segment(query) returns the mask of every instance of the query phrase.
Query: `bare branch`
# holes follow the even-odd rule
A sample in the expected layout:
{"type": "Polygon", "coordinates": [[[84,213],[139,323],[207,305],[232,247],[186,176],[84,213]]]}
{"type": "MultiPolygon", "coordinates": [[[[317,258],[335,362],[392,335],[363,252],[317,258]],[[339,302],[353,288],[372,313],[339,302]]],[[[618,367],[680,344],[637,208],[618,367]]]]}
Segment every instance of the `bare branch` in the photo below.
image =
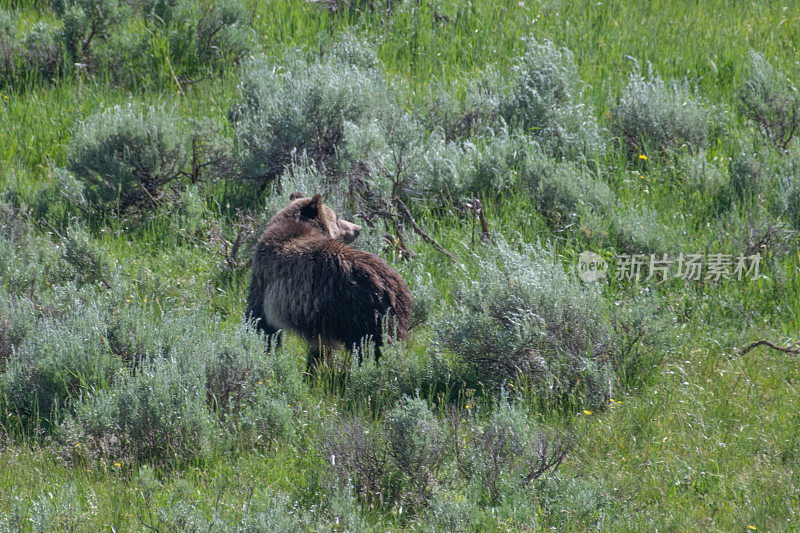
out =
{"type": "Polygon", "coordinates": [[[424,240],[436,248],[454,262],[457,262],[456,257],[439,243],[419,226],[419,225],[414,219],[408,208],[402,200],[396,195],[392,196],[393,201],[400,211],[402,216],[422,238],[424,240]]]}
{"type": "Polygon", "coordinates": [[[570,433],[564,436],[553,441],[547,439],[543,439],[535,456],[527,459],[529,470],[522,482],[526,485],[549,471],[556,471],[571,450],[574,444],[574,438],[570,433]]]}
{"type": "Polygon", "coordinates": [[[751,343],[745,347],[737,350],[738,355],[742,356],[760,346],[766,346],[774,350],[793,355],[797,355],[800,354],[800,341],[794,343],[788,346],[779,346],[767,340],[758,340],[751,343]]]}

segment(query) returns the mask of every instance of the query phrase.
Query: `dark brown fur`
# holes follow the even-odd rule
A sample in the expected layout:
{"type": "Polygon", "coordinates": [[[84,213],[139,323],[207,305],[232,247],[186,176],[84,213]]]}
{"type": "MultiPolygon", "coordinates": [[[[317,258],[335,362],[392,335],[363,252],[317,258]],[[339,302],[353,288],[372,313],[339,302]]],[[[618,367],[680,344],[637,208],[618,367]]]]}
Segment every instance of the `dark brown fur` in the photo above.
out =
{"type": "Polygon", "coordinates": [[[271,220],[255,247],[252,276],[248,299],[247,313],[261,331],[273,337],[281,330],[294,330],[306,339],[310,348],[308,367],[313,367],[322,353],[325,357],[335,345],[342,344],[349,350],[362,348],[365,338],[374,344],[376,361],[380,356],[384,320],[389,333],[401,339],[406,337],[411,309],[412,298],[402,278],[380,257],[347,245],[359,235],[360,227],[342,220],[321,201],[320,194],[308,199],[294,192],[290,197],[290,203],[271,220]]]}

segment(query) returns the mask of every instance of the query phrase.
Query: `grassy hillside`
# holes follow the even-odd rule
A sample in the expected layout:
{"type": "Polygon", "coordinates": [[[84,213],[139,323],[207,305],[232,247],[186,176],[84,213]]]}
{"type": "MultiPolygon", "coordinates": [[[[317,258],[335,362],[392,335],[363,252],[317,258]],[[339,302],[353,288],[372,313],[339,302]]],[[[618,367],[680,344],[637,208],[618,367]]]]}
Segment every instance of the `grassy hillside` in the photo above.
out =
{"type": "Polygon", "coordinates": [[[0,2],[0,531],[393,530],[798,530],[800,270],[800,105],[798,63],[800,6],[769,2],[495,2],[396,1],[264,2],[181,0],[0,2]],[[354,245],[384,257],[404,277],[416,300],[411,336],[360,367],[341,349],[330,365],[306,373],[306,344],[290,334],[276,352],[244,320],[251,245],[293,190],[323,194],[326,203],[365,229],[354,245]],[[609,269],[599,282],[580,281],[581,252],[594,251],[609,269]],[[684,275],[692,258],[705,266],[697,277],[684,275]],[[649,270],[658,260],[670,263],[667,277],[649,270]],[[633,257],[641,261],[640,277],[623,265],[633,257]]]}

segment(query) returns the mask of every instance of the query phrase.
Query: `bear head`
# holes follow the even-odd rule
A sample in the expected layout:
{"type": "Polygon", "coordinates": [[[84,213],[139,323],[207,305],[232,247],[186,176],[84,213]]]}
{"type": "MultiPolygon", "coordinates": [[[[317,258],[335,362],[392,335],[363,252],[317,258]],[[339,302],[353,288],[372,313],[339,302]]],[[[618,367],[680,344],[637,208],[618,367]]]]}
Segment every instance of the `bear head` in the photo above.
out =
{"type": "Polygon", "coordinates": [[[334,239],[349,243],[353,242],[359,235],[362,228],[358,225],[340,218],[337,213],[322,203],[322,198],[320,194],[316,194],[312,197],[304,197],[302,193],[294,192],[290,196],[290,202],[274,219],[286,218],[314,226],[322,233],[334,239]]]}

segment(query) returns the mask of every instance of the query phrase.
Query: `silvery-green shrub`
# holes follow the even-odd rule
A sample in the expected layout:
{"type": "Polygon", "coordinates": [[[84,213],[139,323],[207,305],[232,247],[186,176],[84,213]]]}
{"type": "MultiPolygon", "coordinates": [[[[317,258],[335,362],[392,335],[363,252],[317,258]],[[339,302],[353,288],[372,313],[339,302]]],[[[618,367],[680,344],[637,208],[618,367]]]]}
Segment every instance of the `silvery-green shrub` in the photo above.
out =
{"type": "Polygon", "coordinates": [[[379,503],[401,509],[407,513],[416,513],[426,506],[431,493],[437,482],[437,476],[448,450],[444,440],[444,432],[438,420],[430,410],[425,400],[405,396],[387,413],[383,425],[377,427],[367,426],[357,419],[332,421],[323,433],[319,450],[333,472],[345,486],[350,485],[361,500],[374,504],[379,503]]]}
{"type": "Polygon", "coordinates": [[[460,283],[454,308],[439,319],[434,329],[438,332],[438,343],[458,355],[471,373],[472,384],[495,390],[523,375],[542,399],[553,399],[572,391],[580,375],[585,385],[588,401],[596,401],[608,393],[610,379],[607,362],[612,346],[609,323],[604,314],[600,296],[590,287],[581,286],[578,281],[569,275],[551,251],[534,245],[522,245],[518,251],[502,240],[492,254],[482,259],[476,277],[460,283]]]}
{"type": "Polygon", "coordinates": [[[572,446],[572,438],[569,434],[560,435],[544,433],[528,416],[526,410],[508,399],[507,395],[502,394],[499,403],[484,421],[474,417],[469,420],[458,460],[460,471],[471,483],[471,488],[477,489],[473,497],[486,505],[496,506],[507,497],[526,487],[545,473],[558,467],[565,454],[572,446]]]}
{"type": "Polygon", "coordinates": [[[400,503],[409,511],[417,511],[426,505],[443,462],[446,450],[443,431],[438,420],[430,410],[426,401],[420,398],[404,397],[397,406],[387,413],[384,423],[388,455],[392,458],[394,466],[403,474],[403,488],[399,497],[400,503]]]}
{"type": "Polygon", "coordinates": [[[714,112],[692,88],[687,80],[666,82],[650,69],[645,77],[638,67],[631,74],[618,103],[611,111],[615,131],[628,151],[634,154],[641,154],[648,150],[661,151],[671,151],[683,146],[687,147],[691,153],[706,148],[710,141],[714,124],[714,112]]]}
{"type": "Polygon", "coordinates": [[[778,204],[778,209],[780,213],[784,215],[788,222],[792,224],[796,230],[800,230],[800,149],[794,148],[783,157],[777,165],[777,169],[779,177],[778,190],[779,197],[778,204]]]}
{"type": "Polygon", "coordinates": [[[570,162],[564,162],[556,163],[551,160],[539,159],[538,174],[538,185],[534,191],[536,209],[541,213],[557,224],[564,224],[588,212],[606,213],[614,203],[614,195],[606,183],[593,176],[587,169],[570,162]]]}
{"type": "Polygon", "coordinates": [[[458,380],[459,372],[451,367],[441,354],[433,351],[421,356],[410,349],[397,344],[382,347],[383,355],[379,365],[367,357],[361,365],[357,365],[357,360],[353,363],[348,386],[344,393],[344,399],[348,405],[358,405],[368,402],[374,406],[394,405],[404,396],[411,396],[418,392],[425,394],[446,393],[451,385],[458,380]]]}
{"type": "Polygon", "coordinates": [[[344,148],[340,152],[340,165],[354,169],[350,176],[352,184],[360,191],[361,199],[368,203],[371,211],[376,207],[384,211],[388,208],[394,210],[397,198],[407,202],[427,192],[434,192],[442,199],[455,199],[459,196],[456,171],[452,166],[459,156],[459,150],[454,142],[446,142],[439,131],[428,133],[411,114],[396,106],[389,106],[378,117],[365,125],[346,124],[344,148]]]}
{"type": "Polygon", "coordinates": [[[288,204],[289,196],[292,192],[299,192],[305,195],[310,196],[317,193],[322,195],[324,203],[342,216],[348,216],[347,196],[340,182],[326,175],[318,169],[308,157],[301,156],[293,160],[285,171],[273,185],[264,203],[263,209],[264,223],[270,219],[288,204]]]}
{"type": "Polygon", "coordinates": [[[132,14],[132,8],[130,4],[122,0],[61,0],[54,2],[55,11],[63,20],[64,25],[63,34],[64,43],[72,61],[82,63],[88,69],[92,69],[96,59],[94,54],[97,44],[115,33],[117,27],[124,23],[132,14]]]}
{"type": "Polygon", "coordinates": [[[47,238],[31,233],[23,239],[15,240],[12,233],[9,239],[0,236],[0,284],[11,294],[24,295],[33,301],[41,305],[55,287],[62,286],[75,279],[75,272],[73,267],[64,260],[64,254],[47,238]]]}
{"type": "Polygon", "coordinates": [[[43,81],[57,79],[64,65],[63,50],[58,30],[42,22],[34,25],[30,32],[26,36],[24,42],[24,63],[29,76],[33,74],[43,81]]]}
{"type": "Polygon", "coordinates": [[[619,214],[613,221],[611,230],[616,250],[621,253],[634,254],[655,254],[659,255],[671,251],[674,244],[673,233],[663,224],[658,219],[658,212],[650,207],[619,214]]]}
{"type": "Polygon", "coordinates": [[[12,295],[0,288],[0,371],[5,369],[6,362],[13,352],[31,332],[35,325],[35,313],[32,303],[24,297],[12,295]]]}
{"type": "Polygon", "coordinates": [[[302,394],[302,380],[297,370],[288,366],[284,356],[268,353],[262,338],[243,323],[233,328],[221,328],[214,317],[171,310],[158,320],[135,306],[122,306],[108,320],[108,342],[112,350],[131,366],[135,373],[141,365],[158,358],[171,357],[184,353],[202,364],[205,377],[206,403],[222,418],[239,413],[243,409],[254,402],[262,389],[271,390],[273,399],[288,394],[289,402],[296,401],[302,394]],[[261,387],[265,382],[270,382],[269,387],[261,387]]]}
{"type": "Polygon", "coordinates": [[[466,193],[475,195],[509,193],[519,187],[525,188],[532,192],[539,185],[534,173],[529,173],[530,162],[541,152],[538,143],[527,140],[524,136],[512,134],[502,134],[467,147],[464,151],[465,162],[459,163],[461,189],[466,193]]]}
{"type": "Polygon", "coordinates": [[[500,106],[502,91],[499,74],[489,66],[478,79],[468,83],[463,95],[457,95],[453,87],[434,83],[430,100],[422,109],[419,120],[428,131],[440,130],[447,141],[457,141],[499,132],[506,126],[500,112],[500,106]]]}
{"type": "Polygon", "coordinates": [[[755,123],[762,136],[784,151],[800,128],[800,94],[797,89],[783,73],[775,69],[762,54],[751,50],[749,63],[746,77],[738,91],[744,114],[755,123]]]}
{"type": "Polygon", "coordinates": [[[172,356],[154,359],[141,365],[135,374],[120,376],[114,386],[87,393],[75,407],[75,412],[63,422],[61,429],[64,440],[73,446],[79,443],[83,453],[120,461],[138,461],[162,465],[184,464],[202,458],[223,441],[219,425],[206,406],[206,376],[203,362],[188,348],[172,356]]]}
{"type": "Polygon", "coordinates": [[[469,183],[472,167],[472,158],[475,157],[476,148],[470,144],[460,147],[454,141],[447,141],[439,135],[432,134],[427,139],[417,161],[417,167],[413,173],[416,178],[418,188],[432,194],[443,200],[456,201],[472,193],[472,188],[469,183]]]}
{"type": "Polygon", "coordinates": [[[320,441],[317,449],[339,482],[351,488],[360,500],[372,503],[384,503],[392,496],[396,483],[390,483],[390,461],[386,452],[381,432],[366,426],[356,418],[346,420],[333,420],[324,427],[320,434],[320,441]]]}
{"type": "Polygon", "coordinates": [[[254,396],[253,401],[241,411],[239,425],[237,430],[240,434],[239,439],[243,442],[247,442],[261,446],[270,447],[285,441],[293,436],[295,431],[294,414],[289,398],[282,395],[277,397],[269,392],[269,388],[275,388],[278,384],[272,385],[266,382],[254,396]]]}
{"type": "Polygon", "coordinates": [[[67,167],[84,185],[83,195],[89,204],[99,211],[123,212],[136,208],[154,205],[166,192],[166,186],[173,184],[182,177],[187,161],[177,119],[172,112],[162,107],[152,107],[134,103],[116,105],[91,116],[77,126],[68,148],[67,167]]]}
{"type": "Polygon", "coordinates": [[[81,518],[85,511],[85,504],[79,494],[79,489],[75,482],[68,482],[63,485],[58,484],[50,489],[46,494],[42,494],[35,498],[28,497],[18,510],[26,518],[27,526],[31,527],[33,532],[74,529],[81,524],[81,518]]]}
{"type": "Polygon", "coordinates": [[[327,53],[342,62],[356,67],[363,70],[367,70],[380,68],[381,64],[378,58],[376,47],[371,43],[361,39],[352,33],[347,33],[342,35],[334,42],[330,46],[328,50],[324,50],[323,53],[327,53]]]}
{"type": "Polygon", "coordinates": [[[714,198],[721,194],[725,186],[725,178],[724,171],[719,163],[708,161],[708,154],[706,150],[701,150],[695,154],[687,153],[682,156],[678,163],[678,175],[683,177],[687,186],[687,190],[692,194],[700,194],[702,198],[714,198]]]}
{"type": "Polygon", "coordinates": [[[638,390],[659,369],[670,341],[674,336],[666,324],[665,315],[662,311],[662,303],[657,293],[644,290],[637,294],[631,295],[625,298],[620,306],[615,305],[613,309],[613,325],[616,348],[612,356],[612,363],[618,384],[622,390],[638,390]]]}
{"type": "Polygon", "coordinates": [[[449,144],[441,150],[427,153],[426,160],[430,162],[418,173],[421,182],[427,190],[453,199],[476,197],[487,194],[500,194],[523,191],[530,194],[534,209],[556,225],[560,225],[585,213],[595,211],[605,214],[616,200],[608,186],[581,163],[554,159],[541,150],[538,144],[516,135],[500,135],[476,146],[468,146],[461,150],[449,144]]]}
{"type": "Polygon", "coordinates": [[[202,14],[197,25],[197,57],[200,62],[208,62],[218,63],[226,59],[237,60],[249,53],[251,47],[247,30],[252,17],[245,7],[244,3],[237,0],[227,0],[217,3],[202,14]]]}
{"type": "Polygon", "coordinates": [[[12,245],[17,244],[22,244],[24,239],[31,229],[28,215],[25,210],[20,209],[18,199],[14,198],[12,194],[5,191],[0,194],[0,242],[5,242],[12,245]]]}
{"type": "Polygon", "coordinates": [[[81,224],[73,223],[68,227],[65,237],[61,242],[62,255],[65,261],[73,268],[75,275],[75,280],[79,285],[88,284],[101,284],[109,288],[109,283],[112,273],[112,266],[107,258],[107,254],[100,249],[97,242],[81,224]]]}
{"type": "Polygon", "coordinates": [[[481,512],[471,491],[460,491],[452,487],[438,487],[433,493],[424,512],[418,517],[414,523],[420,531],[424,530],[439,533],[464,533],[475,531],[477,517],[481,512]]]}
{"type": "Polygon", "coordinates": [[[434,285],[432,276],[428,273],[415,272],[412,276],[405,276],[408,281],[408,285],[412,293],[413,298],[412,317],[411,322],[413,327],[425,323],[432,315],[441,300],[441,294],[434,285]]]}
{"type": "Polygon", "coordinates": [[[558,161],[544,153],[537,143],[532,143],[523,137],[513,135],[497,137],[469,153],[470,164],[461,170],[466,191],[477,196],[491,192],[525,191],[530,194],[536,210],[557,224],[564,222],[583,212],[593,211],[604,212],[615,202],[613,194],[605,183],[593,175],[585,165],[571,161],[558,161]]]}
{"type": "Polygon", "coordinates": [[[389,17],[397,10],[402,8],[405,4],[405,0],[338,0],[335,2],[327,2],[319,4],[322,7],[326,7],[332,13],[342,12],[347,13],[351,16],[355,14],[369,13],[389,17]]]}
{"type": "Polygon", "coordinates": [[[503,507],[498,508],[497,519],[519,520],[520,522],[541,524],[542,529],[548,528],[558,530],[569,529],[574,522],[574,516],[582,516],[592,529],[603,530],[610,516],[616,516],[619,512],[619,501],[613,497],[613,492],[603,479],[590,476],[574,476],[567,474],[556,473],[545,477],[526,487],[517,487],[517,490],[509,490],[504,493],[503,507]]]}
{"type": "Polygon", "coordinates": [[[765,152],[756,153],[743,147],[731,157],[729,168],[730,187],[735,199],[746,205],[753,205],[766,190],[768,177],[768,165],[765,152]]]}
{"type": "Polygon", "coordinates": [[[594,159],[605,151],[605,141],[595,118],[593,109],[583,100],[583,83],[579,76],[572,52],[566,48],[559,48],[550,41],[538,41],[530,39],[525,54],[518,59],[514,69],[514,79],[510,93],[500,103],[500,113],[511,126],[520,128],[537,139],[549,154],[561,157],[594,159]]]}
{"type": "Polygon", "coordinates": [[[54,417],[66,414],[82,396],[90,391],[99,390],[112,383],[116,374],[122,367],[121,361],[114,357],[105,341],[105,328],[102,318],[102,310],[96,305],[85,306],[75,301],[73,312],[62,320],[42,319],[13,351],[0,378],[0,382],[10,410],[31,421],[55,422],[54,417]]]}
{"type": "Polygon", "coordinates": [[[787,214],[790,221],[796,229],[800,230],[800,183],[795,183],[789,192],[786,199],[787,207],[787,214]]]}
{"type": "Polygon", "coordinates": [[[327,495],[326,504],[323,508],[306,513],[303,518],[306,525],[313,518],[317,519],[316,529],[321,531],[327,529],[334,525],[344,531],[365,532],[370,530],[370,524],[363,515],[363,508],[350,490],[333,485],[329,485],[324,488],[327,495]]]}
{"type": "Polygon", "coordinates": [[[63,67],[63,50],[60,38],[60,32],[55,28],[43,22],[38,22],[25,34],[20,36],[17,29],[18,17],[10,12],[0,9],[0,87],[6,86],[19,88],[30,82],[46,82],[58,77],[63,67]]]}
{"type": "Polygon", "coordinates": [[[157,22],[156,26],[168,32],[171,59],[181,78],[190,81],[209,75],[219,74],[223,70],[230,67],[249,54],[253,49],[252,16],[242,1],[236,0],[227,0],[210,4],[197,3],[191,0],[183,0],[174,3],[160,2],[148,2],[144,14],[157,22]]]}
{"type": "Polygon", "coordinates": [[[566,48],[559,48],[550,41],[539,42],[532,40],[528,43],[525,55],[521,56],[513,69],[517,77],[512,93],[513,102],[506,102],[505,106],[516,104],[515,108],[505,110],[510,118],[516,118],[521,121],[521,126],[526,129],[546,123],[550,111],[560,105],[573,102],[579,97],[582,91],[582,83],[578,75],[572,52],[566,48]]]}
{"type": "Polygon", "coordinates": [[[462,146],[432,136],[425,142],[411,174],[416,182],[415,187],[447,201],[467,200],[485,195],[499,195],[523,191],[530,195],[534,209],[557,226],[588,212],[606,213],[616,200],[608,186],[581,163],[570,161],[559,161],[547,155],[538,144],[522,136],[504,134],[473,144],[468,143],[462,146]]]}
{"type": "Polygon", "coordinates": [[[15,59],[19,46],[16,35],[16,21],[12,13],[4,9],[0,9],[0,79],[4,84],[14,79],[17,68],[15,59]]]}
{"type": "Polygon", "coordinates": [[[240,103],[230,111],[238,138],[245,150],[243,169],[246,178],[266,183],[280,175],[293,156],[305,153],[322,170],[335,169],[337,152],[343,149],[344,131],[347,124],[363,125],[373,119],[385,103],[383,78],[373,69],[363,69],[332,57],[319,60],[307,60],[298,56],[290,56],[281,66],[263,58],[254,60],[245,65],[240,88],[240,103]]]}
{"type": "Polygon", "coordinates": [[[430,160],[425,157],[429,146],[433,148],[441,140],[436,135],[426,136],[424,131],[411,115],[397,108],[386,111],[376,122],[381,136],[382,144],[373,146],[371,151],[365,153],[367,159],[374,170],[370,177],[371,184],[385,197],[396,195],[405,197],[418,190],[420,169],[430,160]]]}

